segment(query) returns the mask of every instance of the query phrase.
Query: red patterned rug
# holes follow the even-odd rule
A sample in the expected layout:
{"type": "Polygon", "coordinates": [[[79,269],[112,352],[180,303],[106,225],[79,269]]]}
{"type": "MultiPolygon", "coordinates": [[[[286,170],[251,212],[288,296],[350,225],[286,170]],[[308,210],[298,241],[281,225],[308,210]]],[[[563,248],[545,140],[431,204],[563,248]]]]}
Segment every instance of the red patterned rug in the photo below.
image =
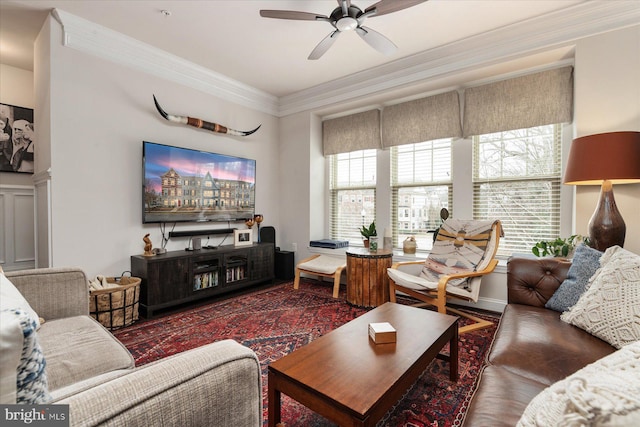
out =
{"type": "MultiPolygon", "coordinates": [[[[331,296],[332,288],[330,283],[302,279],[299,291],[294,291],[292,283],[282,284],[155,319],[141,321],[131,326],[115,331],[114,335],[130,350],[139,366],[201,345],[228,338],[233,339],[254,350],[260,361],[263,378],[263,402],[265,426],[267,418],[267,366],[272,362],[366,312],[364,308],[353,307],[345,302],[344,289],[341,289],[341,298],[335,299],[331,296]]],[[[449,381],[449,363],[435,359],[396,406],[385,415],[378,426],[437,427],[460,425],[486,353],[491,344],[495,331],[494,327],[460,336],[459,359],[459,380],[456,384],[449,381]]],[[[333,424],[283,394],[282,405],[282,420],[287,427],[302,426],[306,427],[333,426],[333,424]]],[[[474,313],[482,317],[497,321],[499,316],[482,313],[474,313]]],[[[412,301],[399,299],[400,304],[412,301]]]]}

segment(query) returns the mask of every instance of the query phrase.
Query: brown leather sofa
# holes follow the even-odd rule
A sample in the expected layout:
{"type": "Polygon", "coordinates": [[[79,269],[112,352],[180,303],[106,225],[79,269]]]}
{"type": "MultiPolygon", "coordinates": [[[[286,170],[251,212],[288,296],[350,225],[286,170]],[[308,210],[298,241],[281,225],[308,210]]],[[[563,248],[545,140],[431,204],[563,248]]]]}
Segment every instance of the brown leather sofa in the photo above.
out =
{"type": "Polygon", "coordinates": [[[615,351],[614,347],[582,330],[560,320],[560,313],[543,307],[564,280],[571,265],[569,261],[553,258],[535,258],[513,257],[509,260],[507,270],[508,302],[499,324],[492,347],[487,355],[485,367],[480,376],[478,386],[471,400],[463,425],[488,427],[515,426],[529,403],[536,395],[550,385],[564,378],[585,366],[615,351]]]}

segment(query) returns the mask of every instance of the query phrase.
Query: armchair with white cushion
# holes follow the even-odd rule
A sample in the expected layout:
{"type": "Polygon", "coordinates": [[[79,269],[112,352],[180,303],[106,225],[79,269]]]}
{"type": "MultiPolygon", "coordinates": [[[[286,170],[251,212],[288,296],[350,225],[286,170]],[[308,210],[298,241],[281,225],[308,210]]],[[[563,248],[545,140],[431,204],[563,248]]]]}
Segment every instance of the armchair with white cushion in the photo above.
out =
{"type": "Polygon", "coordinates": [[[396,302],[396,291],[401,292],[419,300],[418,306],[432,305],[441,313],[452,313],[469,319],[472,323],[459,328],[459,334],[490,327],[492,322],[448,306],[447,302],[451,299],[477,302],[479,294],[482,276],[492,273],[499,261],[495,257],[502,232],[500,220],[463,220],[449,218],[442,224],[428,258],[424,261],[395,262],[388,270],[391,302],[396,302]]]}

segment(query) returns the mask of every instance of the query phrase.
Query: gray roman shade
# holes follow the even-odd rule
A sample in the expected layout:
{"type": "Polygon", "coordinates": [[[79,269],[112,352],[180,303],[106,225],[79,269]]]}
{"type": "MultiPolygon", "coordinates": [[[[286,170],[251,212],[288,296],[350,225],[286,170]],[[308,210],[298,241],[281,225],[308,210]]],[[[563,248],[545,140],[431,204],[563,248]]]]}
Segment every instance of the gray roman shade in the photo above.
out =
{"type": "Polygon", "coordinates": [[[323,122],[323,153],[325,156],[335,154],[367,149],[376,149],[381,148],[380,129],[380,113],[378,109],[374,109],[360,113],[328,120],[323,122]]]}
{"type": "Polygon", "coordinates": [[[573,91],[573,67],[569,66],[467,89],[464,93],[465,100],[463,133],[465,137],[497,132],[572,121],[573,91]]]}
{"type": "Polygon", "coordinates": [[[437,95],[406,102],[386,107],[382,112],[382,142],[384,147],[423,142],[442,138],[461,137],[462,133],[460,115],[460,105],[457,90],[437,95]]]}

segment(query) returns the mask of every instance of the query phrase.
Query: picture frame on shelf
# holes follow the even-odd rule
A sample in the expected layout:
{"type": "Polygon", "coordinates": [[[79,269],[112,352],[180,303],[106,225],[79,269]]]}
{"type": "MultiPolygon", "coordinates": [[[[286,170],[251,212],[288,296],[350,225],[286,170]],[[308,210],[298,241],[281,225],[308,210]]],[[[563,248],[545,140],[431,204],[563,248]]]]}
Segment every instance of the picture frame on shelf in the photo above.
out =
{"type": "Polygon", "coordinates": [[[253,242],[252,229],[247,229],[239,230],[235,229],[234,232],[234,246],[247,246],[252,244],[253,242]]]}

